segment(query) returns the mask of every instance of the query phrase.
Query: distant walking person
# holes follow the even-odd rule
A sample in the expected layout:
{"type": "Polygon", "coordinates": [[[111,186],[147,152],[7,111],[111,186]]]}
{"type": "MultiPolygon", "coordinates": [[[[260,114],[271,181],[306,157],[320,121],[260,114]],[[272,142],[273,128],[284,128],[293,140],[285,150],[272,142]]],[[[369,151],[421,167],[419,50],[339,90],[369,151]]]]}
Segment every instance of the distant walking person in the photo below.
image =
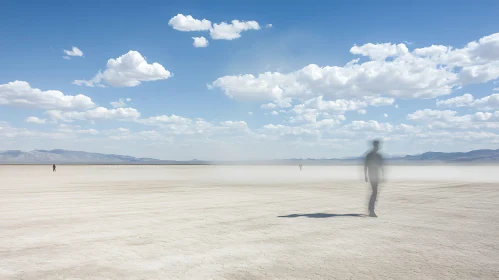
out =
{"type": "Polygon", "coordinates": [[[299,164],[300,172],[302,169],[302,164],[299,164]]]}
{"type": "Polygon", "coordinates": [[[54,163],[53,168],[53,172],[56,172],[56,165],[54,163]]]}
{"type": "Polygon", "coordinates": [[[384,176],[383,165],[384,165],[382,156],[378,152],[380,148],[380,141],[376,140],[373,143],[373,149],[369,152],[365,158],[364,167],[365,182],[370,182],[372,188],[372,192],[369,203],[369,216],[373,217],[377,217],[377,216],[374,210],[377,197],[378,186],[379,182],[384,176]]]}

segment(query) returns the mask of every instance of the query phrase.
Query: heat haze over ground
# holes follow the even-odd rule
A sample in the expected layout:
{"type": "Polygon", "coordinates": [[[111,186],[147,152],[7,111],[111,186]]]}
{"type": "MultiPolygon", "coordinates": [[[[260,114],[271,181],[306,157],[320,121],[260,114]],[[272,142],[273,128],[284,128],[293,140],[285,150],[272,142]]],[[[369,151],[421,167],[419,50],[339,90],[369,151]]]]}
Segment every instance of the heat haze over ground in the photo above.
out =
{"type": "Polygon", "coordinates": [[[377,208],[378,218],[365,217],[369,188],[358,166],[304,167],[302,172],[297,166],[61,166],[53,173],[50,166],[0,166],[0,209],[0,279],[495,279],[499,277],[498,258],[499,216],[499,167],[493,166],[408,166],[392,167],[387,170],[388,180],[381,187],[377,208]]]}

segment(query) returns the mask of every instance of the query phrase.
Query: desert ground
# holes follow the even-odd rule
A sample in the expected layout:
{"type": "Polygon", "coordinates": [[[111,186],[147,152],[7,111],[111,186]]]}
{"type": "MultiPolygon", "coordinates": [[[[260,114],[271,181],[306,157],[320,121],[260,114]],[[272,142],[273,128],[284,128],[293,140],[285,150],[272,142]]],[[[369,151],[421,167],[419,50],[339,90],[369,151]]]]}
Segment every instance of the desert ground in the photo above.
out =
{"type": "Polygon", "coordinates": [[[363,180],[362,169],[357,166],[304,167],[302,171],[296,166],[59,166],[54,174],[49,166],[12,166],[2,165],[0,171],[0,279],[356,279],[499,279],[499,166],[395,166],[387,169],[387,179],[380,188],[377,207],[378,218],[365,217],[370,187],[363,180]]]}

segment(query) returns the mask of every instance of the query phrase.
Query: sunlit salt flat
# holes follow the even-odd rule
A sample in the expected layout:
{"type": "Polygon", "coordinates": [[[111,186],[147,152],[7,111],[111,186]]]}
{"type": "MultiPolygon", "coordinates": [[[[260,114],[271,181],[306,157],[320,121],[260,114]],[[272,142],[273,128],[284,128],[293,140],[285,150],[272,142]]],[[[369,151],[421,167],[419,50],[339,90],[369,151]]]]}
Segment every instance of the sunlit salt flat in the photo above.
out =
{"type": "Polygon", "coordinates": [[[497,279],[499,275],[499,221],[499,166],[406,166],[387,168],[387,180],[381,187],[377,208],[378,218],[365,217],[370,186],[363,181],[362,168],[357,166],[304,167],[302,172],[297,166],[60,166],[54,174],[49,166],[4,166],[0,166],[0,279],[497,279]]]}

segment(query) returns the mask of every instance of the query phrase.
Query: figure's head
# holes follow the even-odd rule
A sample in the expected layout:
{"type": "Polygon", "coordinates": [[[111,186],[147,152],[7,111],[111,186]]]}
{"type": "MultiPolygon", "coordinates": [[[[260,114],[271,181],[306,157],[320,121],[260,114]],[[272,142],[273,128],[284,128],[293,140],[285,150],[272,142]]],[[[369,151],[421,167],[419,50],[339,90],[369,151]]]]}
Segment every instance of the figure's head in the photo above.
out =
{"type": "Polygon", "coordinates": [[[372,142],[373,146],[373,150],[378,151],[380,148],[380,142],[379,140],[375,140],[372,142]]]}

